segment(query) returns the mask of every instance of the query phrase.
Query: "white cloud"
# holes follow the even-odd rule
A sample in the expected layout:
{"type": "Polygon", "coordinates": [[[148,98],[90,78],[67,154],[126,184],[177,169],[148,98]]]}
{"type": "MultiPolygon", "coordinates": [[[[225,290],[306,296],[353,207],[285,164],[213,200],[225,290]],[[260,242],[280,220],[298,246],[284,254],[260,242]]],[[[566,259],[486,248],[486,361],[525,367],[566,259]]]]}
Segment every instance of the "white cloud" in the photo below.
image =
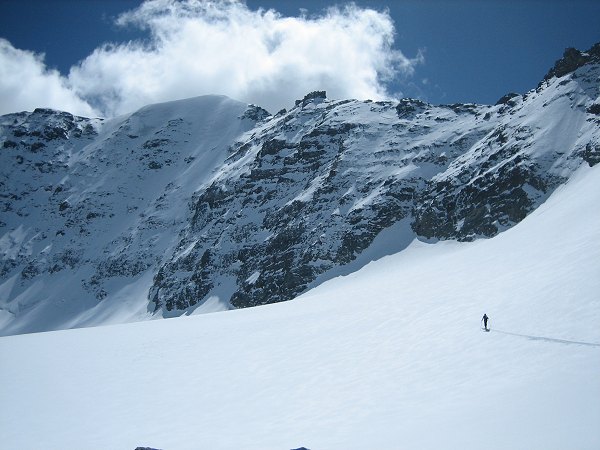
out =
{"type": "Polygon", "coordinates": [[[64,78],[57,71],[46,69],[43,59],[43,55],[38,55],[31,52],[17,49],[4,39],[0,39],[0,114],[29,110],[30,111],[38,107],[51,107],[57,109],[69,111],[75,114],[90,116],[96,115],[92,108],[83,100],[77,96],[64,78]]]}
{"type": "Polygon", "coordinates": [[[352,4],[342,8],[331,8],[318,17],[284,17],[272,10],[251,11],[244,3],[231,0],[149,0],[134,10],[120,16],[117,23],[124,26],[136,26],[149,31],[150,41],[101,46],[76,66],[72,67],[67,79],[62,78],[55,72],[44,71],[41,59],[28,53],[38,65],[38,78],[66,89],[65,98],[84,99],[97,110],[108,116],[129,112],[149,103],[208,94],[224,94],[239,100],[258,104],[272,111],[292,105],[294,100],[313,90],[327,90],[330,98],[382,99],[391,97],[385,83],[391,79],[411,75],[423,56],[409,59],[393,47],[394,33],[393,21],[387,13],[361,8],[352,4]]]}

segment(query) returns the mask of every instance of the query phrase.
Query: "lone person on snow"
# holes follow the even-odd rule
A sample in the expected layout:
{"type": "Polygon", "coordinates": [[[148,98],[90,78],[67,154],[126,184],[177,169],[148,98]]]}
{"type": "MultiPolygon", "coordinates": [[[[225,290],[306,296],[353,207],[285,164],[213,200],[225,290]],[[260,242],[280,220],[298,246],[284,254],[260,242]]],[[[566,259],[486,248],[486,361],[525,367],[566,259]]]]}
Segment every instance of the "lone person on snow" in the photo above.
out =
{"type": "Polygon", "coordinates": [[[484,313],[483,317],[482,318],[483,324],[484,322],[484,327],[485,331],[489,331],[488,326],[487,328],[488,316],[484,313]]]}

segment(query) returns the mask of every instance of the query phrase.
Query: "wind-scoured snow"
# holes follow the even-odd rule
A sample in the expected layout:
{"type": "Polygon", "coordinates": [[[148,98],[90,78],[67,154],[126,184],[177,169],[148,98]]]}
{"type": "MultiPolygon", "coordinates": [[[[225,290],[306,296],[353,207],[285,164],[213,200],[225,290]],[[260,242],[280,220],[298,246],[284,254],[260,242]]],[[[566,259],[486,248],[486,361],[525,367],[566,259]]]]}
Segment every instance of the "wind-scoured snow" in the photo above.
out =
{"type": "Polygon", "coordinates": [[[490,239],[471,242],[444,241],[430,244],[414,239],[404,251],[386,256],[345,277],[331,279],[291,302],[221,313],[112,326],[5,337],[0,339],[0,439],[3,449],[133,449],[142,445],[168,450],[216,449],[275,450],[305,447],[312,450],[417,449],[463,449],[594,450],[600,448],[600,296],[600,166],[579,168],[567,183],[557,189],[546,202],[516,226],[490,239]],[[491,333],[482,333],[479,321],[484,312],[490,317],[491,333]]]}

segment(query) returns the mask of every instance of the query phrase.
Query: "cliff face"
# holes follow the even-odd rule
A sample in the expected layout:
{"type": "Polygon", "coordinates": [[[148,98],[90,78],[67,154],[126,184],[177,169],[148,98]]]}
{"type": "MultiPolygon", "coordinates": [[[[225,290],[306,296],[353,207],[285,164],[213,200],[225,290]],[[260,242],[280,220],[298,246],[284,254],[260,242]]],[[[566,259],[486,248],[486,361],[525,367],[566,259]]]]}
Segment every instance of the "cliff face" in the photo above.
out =
{"type": "Polygon", "coordinates": [[[178,231],[186,224],[187,203],[192,195],[223,162],[235,137],[254,127],[259,109],[223,97],[209,96],[146,107],[130,115],[110,120],[75,117],[68,113],[46,110],[6,115],[0,119],[0,278],[0,329],[5,323],[5,333],[16,331],[35,331],[81,325],[146,318],[147,292],[158,266],[176,243],[178,231]]]}
{"type": "Polygon", "coordinates": [[[434,106],[411,98],[392,103],[327,100],[324,92],[310,93],[290,110],[271,116],[264,110],[220,97],[206,97],[146,107],[130,116],[104,121],[44,109],[1,117],[0,317],[7,333],[128,320],[159,314],[165,316],[187,312],[251,306],[287,300],[361,260],[377,239],[383,239],[398,252],[413,238],[470,240],[493,236],[520,221],[537,206],[580,165],[600,162],[599,62],[594,49],[564,56],[535,91],[504,96],[495,106],[464,104],[434,106]]]}

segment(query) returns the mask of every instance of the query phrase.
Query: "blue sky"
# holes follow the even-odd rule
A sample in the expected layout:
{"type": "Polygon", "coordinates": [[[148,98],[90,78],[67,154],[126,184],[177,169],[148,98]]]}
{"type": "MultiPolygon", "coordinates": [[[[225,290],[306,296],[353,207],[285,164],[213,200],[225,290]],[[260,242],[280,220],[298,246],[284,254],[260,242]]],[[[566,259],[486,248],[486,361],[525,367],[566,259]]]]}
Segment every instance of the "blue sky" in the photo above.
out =
{"type": "MultiPolygon", "coordinates": [[[[592,0],[401,0],[393,1],[359,0],[355,4],[380,10],[388,9],[396,27],[396,46],[409,56],[415,55],[420,49],[424,50],[425,62],[417,68],[413,82],[419,87],[409,94],[422,96],[433,103],[473,102],[492,103],[508,92],[525,92],[535,87],[568,46],[584,50],[600,40],[600,1],[592,0]],[[422,80],[427,80],[427,85],[422,85],[422,80]]],[[[323,8],[324,1],[279,1],[275,0],[255,1],[246,2],[253,7],[275,8],[286,14],[296,14],[299,6],[315,12],[323,8]]]]}
{"type": "MultiPolygon", "coordinates": [[[[40,106],[79,108],[78,113],[114,114],[152,102],[203,94],[209,87],[244,101],[260,102],[271,109],[291,103],[285,92],[298,96],[302,89],[325,88],[337,95],[356,97],[406,96],[417,97],[433,103],[473,102],[493,103],[507,92],[525,92],[535,87],[567,46],[586,49],[600,40],[600,1],[478,1],[356,0],[353,12],[344,11],[347,2],[250,0],[226,26],[253,23],[250,30],[263,30],[274,25],[308,34],[316,27],[318,35],[314,44],[294,48],[298,41],[289,41],[281,60],[290,62],[276,71],[256,73],[256,67],[237,63],[253,48],[244,49],[239,42],[229,50],[227,41],[215,40],[216,50],[191,45],[200,37],[175,38],[176,30],[164,41],[156,42],[149,30],[166,33],[155,20],[168,14],[142,12],[139,1],[117,0],[1,0],[0,5],[0,38],[7,40],[3,51],[5,72],[31,66],[31,70],[16,77],[14,84],[0,82],[0,102],[13,108],[31,109],[39,97],[40,106]],[[135,83],[123,81],[136,67],[123,65],[140,51],[127,53],[124,46],[130,41],[145,42],[146,47],[170,47],[170,52],[164,61],[156,51],[140,57],[142,61],[154,60],[156,65],[168,67],[179,62],[183,70],[196,76],[178,79],[177,74],[157,72],[144,89],[127,88],[135,83]],[[351,31],[356,44],[348,43],[343,47],[320,48],[347,37],[342,33],[352,21],[366,24],[351,31]],[[91,58],[93,51],[108,42],[122,45],[114,55],[105,50],[101,57],[91,58]],[[352,65],[352,61],[361,61],[362,66],[379,73],[376,80],[366,72],[362,78],[352,78],[349,74],[358,73],[362,67],[352,65]],[[254,13],[260,8],[276,10],[280,16],[267,22],[254,13]],[[333,22],[323,20],[327,6],[341,5],[333,22]],[[373,29],[383,42],[393,35],[393,42],[387,47],[368,41],[373,29]],[[138,14],[118,25],[114,22],[123,12],[136,9],[138,14]],[[35,89],[18,93],[18,80],[30,80],[35,89]],[[315,67],[328,60],[332,63],[318,74],[306,72],[308,66],[315,67]],[[205,61],[205,68],[180,63],[199,59],[205,61]],[[217,68],[213,78],[202,79],[208,66],[217,68]],[[302,15],[303,19],[294,24],[287,24],[283,19],[302,15]],[[293,65],[292,56],[303,57],[304,64],[293,65]],[[301,54],[319,49],[317,59],[301,54]],[[31,58],[33,54],[38,64],[34,78],[31,58]],[[192,89],[193,80],[200,80],[203,86],[192,89]],[[190,48],[187,58],[176,49],[190,48]],[[374,17],[363,12],[371,9],[379,13],[374,17]],[[240,84],[247,71],[252,77],[240,84]],[[164,83],[165,89],[149,88],[164,83]],[[328,32],[339,25],[338,34],[328,32]],[[390,24],[394,27],[392,35],[386,27],[390,24]],[[111,64],[122,69],[112,71],[111,64]]],[[[231,6],[221,6],[230,15],[231,6]]],[[[177,21],[190,12],[177,15],[177,21]]],[[[264,59],[265,67],[274,63],[264,59]]],[[[166,5],[171,0],[156,0],[166,5]]]]}

